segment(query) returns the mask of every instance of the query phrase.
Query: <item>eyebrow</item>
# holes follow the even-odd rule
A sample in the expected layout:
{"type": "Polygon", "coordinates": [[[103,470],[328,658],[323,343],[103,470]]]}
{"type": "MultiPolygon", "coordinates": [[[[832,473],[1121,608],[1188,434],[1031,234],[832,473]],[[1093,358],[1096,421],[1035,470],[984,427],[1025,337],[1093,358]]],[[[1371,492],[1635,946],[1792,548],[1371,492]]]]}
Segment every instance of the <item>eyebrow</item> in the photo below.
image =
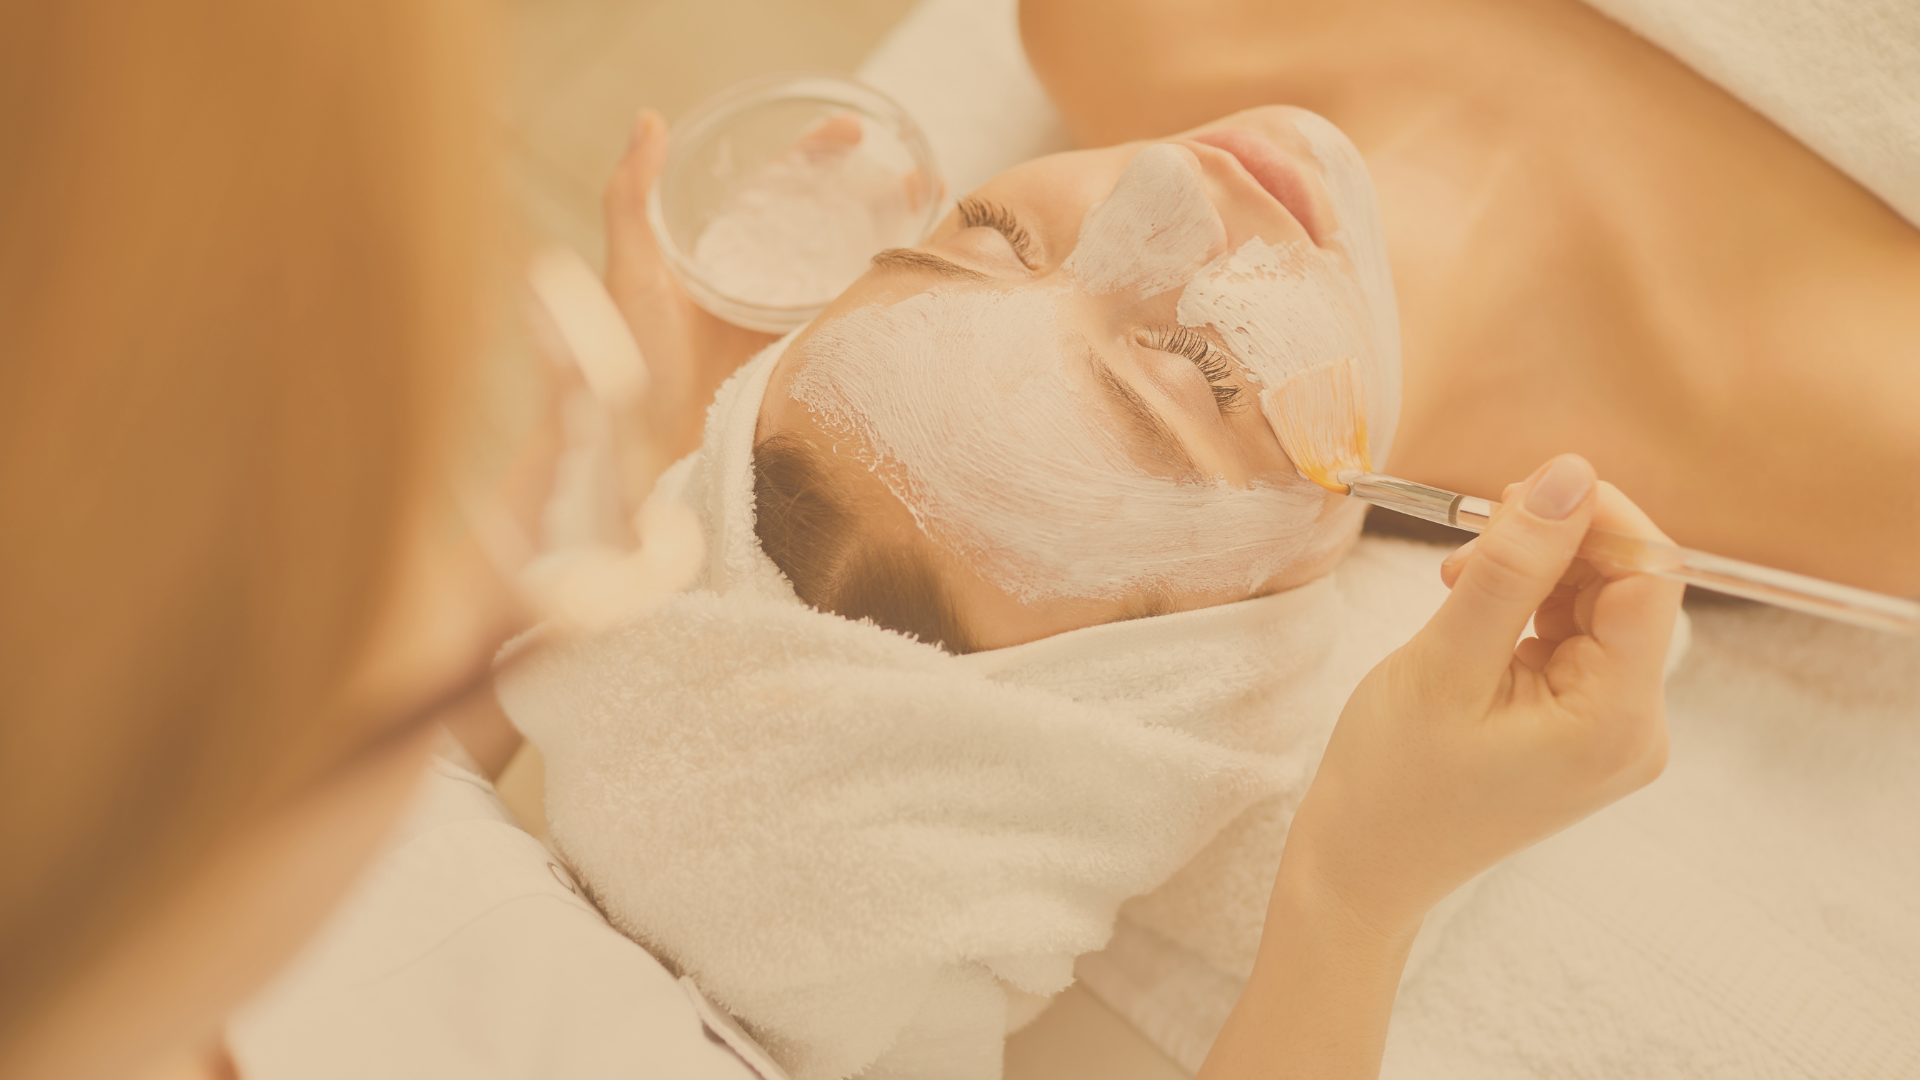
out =
{"type": "Polygon", "coordinates": [[[1185,444],[1150,404],[1114,373],[1097,352],[1089,350],[1089,358],[1096,378],[1118,409],[1137,440],[1147,445],[1161,460],[1174,467],[1186,477],[1200,477],[1201,471],[1185,444]]]}
{"type": "Polygon", "coordinates": [[[951,280],[975,282],[987,282],[996,280],[990,275],[961,265],[929,252],[907,248],[889,248],[873,256],[871,263],[874,269],[897,272],[930,272],[951,280]]]}

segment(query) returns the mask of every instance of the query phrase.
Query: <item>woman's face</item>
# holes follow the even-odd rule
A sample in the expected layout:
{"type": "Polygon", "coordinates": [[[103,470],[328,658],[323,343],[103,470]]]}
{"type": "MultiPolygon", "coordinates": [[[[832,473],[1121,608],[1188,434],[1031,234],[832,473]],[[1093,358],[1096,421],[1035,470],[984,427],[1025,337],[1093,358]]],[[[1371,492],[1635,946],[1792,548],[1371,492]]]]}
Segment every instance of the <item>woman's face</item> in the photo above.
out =
{"type": "Polygon", "coordinates": [[[1327,571],[1356,533],[1360,508],[1303,480],[1264,417],[1262,401],[1298,373],[1352,360],[1365,385],[1364,416],[1337,420],[1365,425],[1376,461],[1385,459],[1399,402],[1398,328],[1373,194],[1356,150],[1323,119],[1277,106],[1236,115],[1165,141],[1048,156],[1007,171],[964,200],[921,249],[888,251],[802,334],[779,363],[762,410],[759,438],[782,433],[808,440],[848,482],[885,494],[864,526],[905,539],[918,529],[977,644],[993,648],[1111,619],[1224,603],[1297,585],[1327,571]]]}

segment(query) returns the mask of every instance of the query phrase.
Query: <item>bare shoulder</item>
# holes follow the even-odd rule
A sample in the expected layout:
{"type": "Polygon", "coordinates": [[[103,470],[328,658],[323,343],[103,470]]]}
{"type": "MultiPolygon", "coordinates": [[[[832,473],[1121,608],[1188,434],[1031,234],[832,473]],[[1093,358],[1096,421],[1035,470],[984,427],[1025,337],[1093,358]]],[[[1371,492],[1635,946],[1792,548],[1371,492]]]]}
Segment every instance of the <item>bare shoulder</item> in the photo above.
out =
{"type": "Polygon", "coordinates": [[[1333,120],[1366,149],[1365,127],[1383,111],[1394,126],[1407,108],[1436,100],[1467,100],[1484,109],[1532,91],[1543,76],[1564,78],[1567,61],[1614,76],[1635,74],[1639,67],[1680,68],[1663,51],[1577,0],[1020,0],[1020,28],[1028,58],[1081,145],[1102,145],[1169,134],[1247,108],[1278,103],[1304,106],[1333,120]]]}
{"type": "Polygon", "coordinates": [[[1265,84],[1273,66],[1267,55],[1226,92],[1237,101],[1216,107],[1220,89],[1209,75],[1223,44],[1270,36],[1288,11],[1305,5],[1286,3],[1254,5],[1224,0],[1020,0],[1020,28],[1027,57],[1081,145],[1104,145],[1178,131],[1240,108],[1248,83],[1265,84]]]}

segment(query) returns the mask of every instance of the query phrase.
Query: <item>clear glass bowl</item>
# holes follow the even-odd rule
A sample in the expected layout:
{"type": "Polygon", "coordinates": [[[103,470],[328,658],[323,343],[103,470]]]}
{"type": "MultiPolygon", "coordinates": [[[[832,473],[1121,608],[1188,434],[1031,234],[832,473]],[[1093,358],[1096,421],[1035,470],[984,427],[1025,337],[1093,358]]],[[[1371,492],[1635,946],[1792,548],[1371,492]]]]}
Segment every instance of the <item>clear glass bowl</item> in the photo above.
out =
{"type": "Polygon", "coordinates": [[[650,223],[666,262],[695,302],[732,324],[778,334],[806,323],[859,276],[873,254],[887,247],[912,247],[922,242],[942,215],[945,190],[926,138],[904,109],[880,92],[852,78],[827,72],[795,72],[769,76],[733,86],[689,111],[672,129],[668,156],[647,200],[650,223]]]}

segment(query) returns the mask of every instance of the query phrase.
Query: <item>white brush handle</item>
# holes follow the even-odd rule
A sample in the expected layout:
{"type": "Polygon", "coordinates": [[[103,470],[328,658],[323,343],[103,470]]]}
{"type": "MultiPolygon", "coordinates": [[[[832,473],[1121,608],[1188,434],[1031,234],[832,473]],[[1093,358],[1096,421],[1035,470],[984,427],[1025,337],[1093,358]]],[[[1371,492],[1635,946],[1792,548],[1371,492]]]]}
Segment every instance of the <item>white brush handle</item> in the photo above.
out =
{"type": "MultiPolygon", "coordinates": [[[[1679,580],[1695,586],[1869,628],[1920,637],[1920,602],[1896,597],[1661,542],[1649,541],[1604,530],[1590,529],[1579,549],[1581,557],[1626,569],[1679,580]]],[[[1340,479],[1349,485],[1349,494],[1386,509],[1476,533],[1485,531],[1497,503],[1377,474],[1343,474],[1340,479]]]]}

